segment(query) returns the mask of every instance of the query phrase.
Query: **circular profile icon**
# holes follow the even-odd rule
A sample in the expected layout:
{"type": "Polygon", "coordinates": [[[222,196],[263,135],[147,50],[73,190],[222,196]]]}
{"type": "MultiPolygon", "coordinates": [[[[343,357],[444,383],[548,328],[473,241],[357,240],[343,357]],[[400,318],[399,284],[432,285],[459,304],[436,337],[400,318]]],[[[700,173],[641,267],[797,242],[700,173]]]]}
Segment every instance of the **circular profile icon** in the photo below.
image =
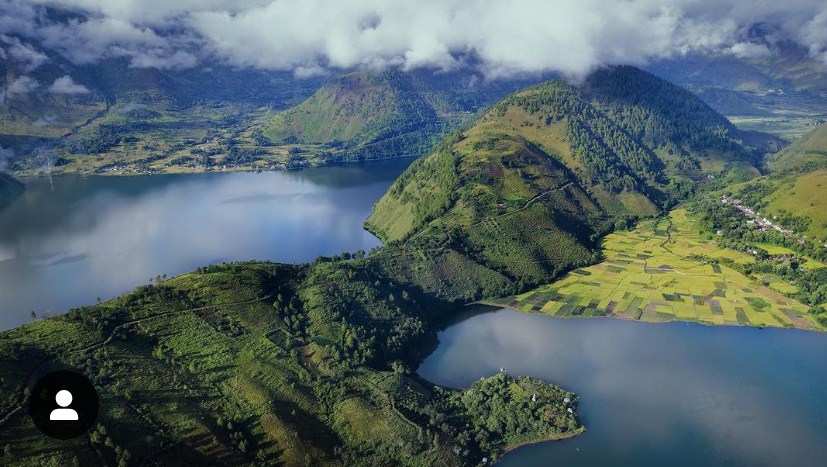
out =
{"type": "Polygon", "coordinates": [[[29,404],[30,415],[36,427],[45,434],[51,437],[59,439],[69,439],[77,437],[88,431],[94,424],[98,415],[99,403],[97,392],[91,382],[83,374],[73,371],[63,370],[50,373],[41,378],[32,389],[29,404]]]}

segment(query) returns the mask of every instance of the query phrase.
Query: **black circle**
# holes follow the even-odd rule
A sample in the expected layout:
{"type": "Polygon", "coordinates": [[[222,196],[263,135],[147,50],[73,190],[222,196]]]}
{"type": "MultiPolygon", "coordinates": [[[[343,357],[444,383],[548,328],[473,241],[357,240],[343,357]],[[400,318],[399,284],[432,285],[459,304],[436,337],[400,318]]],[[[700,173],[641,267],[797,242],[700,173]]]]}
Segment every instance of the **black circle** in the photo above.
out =
{"type": "Polygon", "coordinates": [[[99,408],[99,401],[97,393],[91,382],[82,374],[75,371],[63,370],[47,374],[36,383],[31,392],[29,403],[29,409],[30,415],[36,427],[45,434],[51,437],[59,439],[69,439],[77,437],[88,431],[95,423],[99,408]],[[71,403],[64,407],[58,404],[56,397],[61,390],[69,391],[71,395],[71,403]],[[77,416],[77,420],[53,420],[59,418],[73,418],[72,410],[77,416]]]}

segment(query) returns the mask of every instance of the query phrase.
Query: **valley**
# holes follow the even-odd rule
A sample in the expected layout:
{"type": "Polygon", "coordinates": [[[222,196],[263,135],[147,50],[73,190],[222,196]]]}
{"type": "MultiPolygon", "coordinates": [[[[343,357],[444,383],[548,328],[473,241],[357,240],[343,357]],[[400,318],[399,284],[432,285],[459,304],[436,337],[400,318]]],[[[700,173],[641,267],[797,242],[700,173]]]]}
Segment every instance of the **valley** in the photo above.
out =
{"type": "Polygon", "coordinates": [[[738,264],[742,269],[753,268],[760,261],[750,254],[719,247],[711,243],[709,235],[701,235],[699,222],[688,215],[686,209],[676,209],[663,218],[645,222],[629,232],[615,232],[604,238],[601,250],[605,259],[595,265],[573,270],[556,282],[516,296],[494,301],[489,304],[509,307],[517,310],[560,317],[610,317],[653,322],[674,321],[692,321],[710,325],[735,325],[783,327],[816,330],[826,330],[818,317],[809,313],[811,307],[783,294],[797,291],[787,281],[771,275],[748,277],[726,265],[738,264]]]}

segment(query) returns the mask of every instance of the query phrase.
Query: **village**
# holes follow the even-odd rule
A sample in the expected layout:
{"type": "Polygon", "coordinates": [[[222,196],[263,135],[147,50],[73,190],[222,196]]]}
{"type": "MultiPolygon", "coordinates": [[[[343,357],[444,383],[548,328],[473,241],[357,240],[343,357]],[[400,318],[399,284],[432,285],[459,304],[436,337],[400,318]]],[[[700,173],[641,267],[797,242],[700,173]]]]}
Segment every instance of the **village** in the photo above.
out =
{"type": "Polygon", "coordinates": [[[794,232],[770,221],[767,217],[761,217],[760,213],[755,211],[755,210],[738,199],[732,198],[724,194],[721,200],[722,204],[731,205],[748,217],[747,224],[754,225],[762,231],[775,230],[790,237],[798,238],[799,243],[803,243],[805,239],[796,237],[794,232]]]}

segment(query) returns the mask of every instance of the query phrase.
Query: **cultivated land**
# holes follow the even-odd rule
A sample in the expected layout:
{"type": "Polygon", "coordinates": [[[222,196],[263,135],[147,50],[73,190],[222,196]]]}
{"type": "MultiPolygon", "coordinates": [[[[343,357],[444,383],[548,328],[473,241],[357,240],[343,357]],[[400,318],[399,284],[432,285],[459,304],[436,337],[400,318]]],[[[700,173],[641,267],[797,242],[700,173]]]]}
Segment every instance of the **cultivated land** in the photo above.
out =
{"type": "Polygon", "coordinates": [[[0,333],[0,464],[5,465],[410,465],[477,465],[484,456],[490,459],[516,445],[572,436],[583,431],[570,409],[576,407],[576,395],[537,379],[499,374],[476,382],[466,390],[440,388],[418,378],[409,371],[437,342],[429,313],[443,308],[421,302],[377,273],[376,262],[340,257],[305,265],[247,263],[206,267],[97,305],[0,333]],[[25,410],[30,383],[49,371],[68,367],[82,370],[98,387],[102,411],[90,436],[63,442],[40,435],[25,410]]]}
{"type": "Polygon", "coordinates": [[[783,116],[728,116],[728,119],[739,128],[743,130],[766,132],[777,136],[789,142],[792,142],[800,138],[812,130],[815,125],[824,121],[825,115],[821,112],[819,113],[808,113],[804,115],[796,116],[785,115],[783,116]]]}
{"type": "Polygon", "coordinates": [[[808,307],[734,270],[715,262],[715,260],[728,259],[741,264],[748,264],[755,261],[750,255],[720,248],[698,234],[698,227],[683,209],[677,209],[665,218],[643,222],[634,231],[609,234],[603,242],[604,261],[596,265],[575,270],[553,283],[520,295],[493,302],[527,312],[538,312],[560,317],[586,317],[607,316],[646,321],[697,321],[705,324],[789,327],[825,330],[808,312],[808,307]]]}

